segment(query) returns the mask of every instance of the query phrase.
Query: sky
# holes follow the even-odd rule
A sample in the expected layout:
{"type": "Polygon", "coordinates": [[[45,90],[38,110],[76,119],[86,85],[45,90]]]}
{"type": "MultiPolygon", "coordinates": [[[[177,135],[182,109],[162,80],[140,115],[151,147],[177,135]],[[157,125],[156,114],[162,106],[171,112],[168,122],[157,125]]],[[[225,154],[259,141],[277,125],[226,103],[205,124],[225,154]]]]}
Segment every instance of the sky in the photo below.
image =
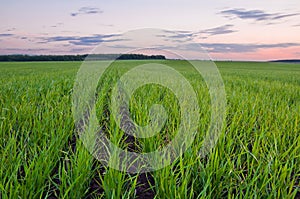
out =
{"type": "Polygon", "coordinates": [[[199,0],[112,0],[108,1],[100,0],[54,0],[48,1],[28,0],[24,1],[10,0],[1,0],[0,13],[0,54],[83,54],[90,53],[97,47],[103,49],[98,52],[109,53],[123,52],[137,48],[157,47],[170,51],[181,49],[184,57],[197,58],[197,51],[205,52],[212,60],[250,60],[254,61],[284,59],[300,59],[300,0],[270,0],[266,1],[256,0],[249,1],[243,0],[211,0],[207,1],[199,0]],[[156,38],[147,35],[152,29],[161,30],[155,32],[156,38]],[[134,45],[128,40],[134,40],[140,38],[139,43],[134,45]],[[136,32],[129,37],[125,37],[128,31],[136,32]]]}

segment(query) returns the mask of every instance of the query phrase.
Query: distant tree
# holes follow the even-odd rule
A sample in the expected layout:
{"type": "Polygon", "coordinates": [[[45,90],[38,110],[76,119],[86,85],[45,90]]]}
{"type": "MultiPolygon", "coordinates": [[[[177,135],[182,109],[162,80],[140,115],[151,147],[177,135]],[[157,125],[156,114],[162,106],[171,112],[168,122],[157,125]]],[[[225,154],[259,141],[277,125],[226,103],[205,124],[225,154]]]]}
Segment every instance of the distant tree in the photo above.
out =
{"type": "Polygon", "coordinates": [[[3,62],[8,62],[13,61],[17,62],[22,61],[83,61],[88,56],[89,61],[90,60],[116,60],[114,59],[121,60],[135,60],[156,59],[166,59],[166,57],[162,55],[151,55],[151,56],[140,54],[96,54],[88,55],[84,54],[86,55],[0,55],[0,61],[3,62]]]}

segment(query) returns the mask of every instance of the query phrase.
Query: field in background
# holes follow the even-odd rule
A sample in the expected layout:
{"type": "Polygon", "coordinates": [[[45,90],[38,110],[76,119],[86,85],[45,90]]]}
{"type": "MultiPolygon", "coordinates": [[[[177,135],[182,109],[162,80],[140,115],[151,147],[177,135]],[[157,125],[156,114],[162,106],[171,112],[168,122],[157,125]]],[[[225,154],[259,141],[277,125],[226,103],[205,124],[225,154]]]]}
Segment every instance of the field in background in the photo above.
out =
{"type": "MultiPolygon", "coordinates": [[[[140,175],[131,175],[105,167],[95,160],[83,146],[76,133],[72,113],[72,90],[80,62],[52,62],[0,63],[0,198],[81,198],[85,197],[130,198],[141,195],[141,190],[148,193],[148,197],[167,198],[289,198],[300,197],[300,64],[234,62],[216,62],[224,81],[227,95],[227,107],[226,124],[216,146],[206,158],[198,158],[198,152],[201,146],[202,137],[210,119],[208,91],[200,76],[190,69],[182,65],[180,61],[164,61],[171,64],[189,80],[198,94],[201,118],[199,125],[199,133],[192,147],[181,157],[168,167],[148,174],[150,190],[144,190],[139,182],[140,175]]],[[[178,126],[179,111],[176,98],[170,91],[156,86],[146,86],[138,89],[130,104],[131,116],[138,124],[145,125],[148,121],[148,109],[152,102],[161,103],[167,108],[170,117],[161,132],[150,139],[139,139],[139,150],[145,152],[152,151],[163,146],[172,140],[178,126]]],[[[97,112],[99,121],[105,128],[106,133],[113,142],[124,148],[129,144],[124,141],[123,133],[116,125],[109,113],[109,95],[112,84],[117,78],[109,75],[100,82],[98,91],[97,112]]],[[[113,70],[114,74],[120,75],[133,66],[147,61],[117,61],[116,66],[117,70],[113,70]]]]}

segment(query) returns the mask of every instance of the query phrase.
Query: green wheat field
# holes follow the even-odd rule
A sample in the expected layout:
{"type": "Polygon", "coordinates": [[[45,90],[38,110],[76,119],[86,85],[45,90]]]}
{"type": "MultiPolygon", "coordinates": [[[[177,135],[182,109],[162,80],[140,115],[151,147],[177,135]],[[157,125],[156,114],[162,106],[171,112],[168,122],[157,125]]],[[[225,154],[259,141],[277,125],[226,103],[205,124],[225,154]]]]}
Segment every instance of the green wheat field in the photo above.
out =
{"type": "MultiPolygon", "coordinates": [[[[222,133],[216,145],[206,157],[199,157],[199,151],[210,120],[210,100],[208,88],[200,75],[179,60],[156,60],[157,63],[169,64],[182,74],[191,84],[197,95],[200,111],[199,131],[191,147],[170,165],[162,169],[145,174],[131,174],[106,167],[93,157],[78,138],[72,113],[72,96],[76,75],[82,62],[0,62],[0,198],[116,198],[269,198],[300,198],[300,64],[257,62],[215,62],[223,78],[227,96],[226,116],[222,133]],[[147,184],[141,184],[141,178],[146,179],[147,184]]],[[[147,125],[149,118],[148,112],[153,103],[163,105],[169,116],[161,131],[151,138],[138,139],[138,145],[134,148],[141,153],[153,151],[162,148],[172,141],[180,124],[180,113],[177,99],[171,91],[157,85],[148,85],[138,88],[130,100],[130,117],[139,125],[147,125]]],[[[117,61],[98,84],[96,106],[99,123],[110,140],[121,148],[126,149],[130,143],[124,139],[124,133],[117,125],[110,113],[110,97],[111,89],[119,77],[132,67],[148,61],[117,61]]]]}

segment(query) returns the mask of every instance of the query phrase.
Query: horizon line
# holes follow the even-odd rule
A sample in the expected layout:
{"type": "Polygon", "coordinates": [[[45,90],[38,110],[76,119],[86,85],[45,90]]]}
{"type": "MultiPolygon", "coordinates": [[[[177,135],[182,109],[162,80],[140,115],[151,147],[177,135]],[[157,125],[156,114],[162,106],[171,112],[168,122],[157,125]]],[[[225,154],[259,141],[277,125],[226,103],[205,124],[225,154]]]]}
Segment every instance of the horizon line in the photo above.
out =
{"type": "MultiPolygon", "coordinates": [[[[0,58],[2,56],[38,56],[36,57],[43,56],[75,56],[85,56],[87,57],[91,55],[113,55],[117,56],[126,55],[143,55],[148,57],[155,56],[163,56],[166,58],[164,59],[151,59],[154,60],[179,60],[198,61],[217,61],[236,62],[300,62],[300,58],[283,59],[263,60],[244,60],[224,59],[185,59],[167,58],[166,56],[158,54],[148,55],[136,53],[112,53],[94,54],[90,54],[86,53],[80,54],[21,54],[23,53],[18,54],[14,53],[15,54],[0,54],[0,58]]],[[[146,59],[128,59],[129,60],[148,60],[146,59]]],[[[4,61],[0,60],[0,62],[16,62],[14,61],[4,61]]],[[[116,59],[103,59],[103,61],[106,60],[118,60],[116,59]]],[[[75,61],[85,61],[83,60],[72,60],[75,61]]],[[[28,62],[35,62],[33,61],[27,61],[28,62]]],[[[18,61],[18,62],[22,62],[23,61],[18,61]]],[[[37,61],[40,62],[44,62],[42,61],[37,61]]],[[[25,59],[24,62],[26,62],[26,61],[25,59]]],[[[124,59],[124,60],[128,60],[126,59],[124,59]]],[[[47,61],[48,60],[44,61],[47,62],[47,61]]],[[[54,59],[53,62],[55,61],[54,59]]]]}

